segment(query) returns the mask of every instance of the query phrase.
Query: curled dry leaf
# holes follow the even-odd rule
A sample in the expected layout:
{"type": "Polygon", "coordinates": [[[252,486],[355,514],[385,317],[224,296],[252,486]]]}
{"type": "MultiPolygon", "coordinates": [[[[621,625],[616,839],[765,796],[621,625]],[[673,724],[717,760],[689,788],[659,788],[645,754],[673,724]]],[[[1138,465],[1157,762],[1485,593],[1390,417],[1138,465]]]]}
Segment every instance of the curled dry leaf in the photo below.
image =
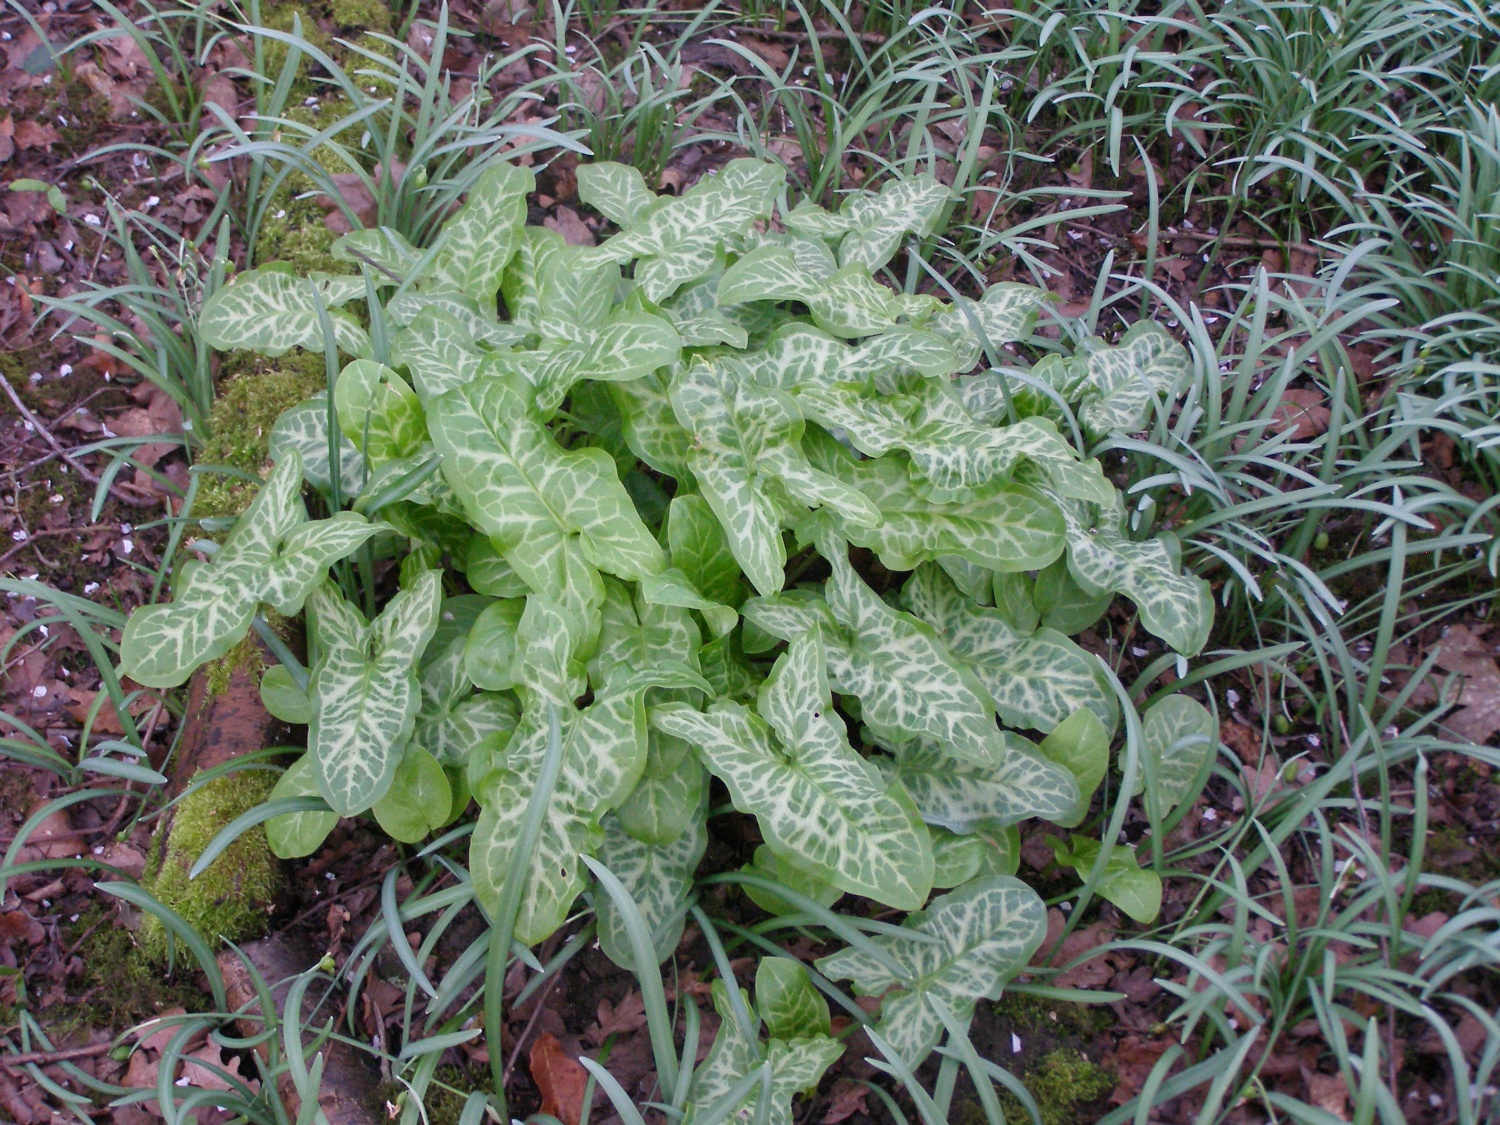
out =
{"type": "Polygon", "coordinates": [[[1293,438],[1300,441],[1310,439],[1327,431],[1331,417],[1331,412],[1325,394],[1319,389],[1292,388],[1284,391],[1273,415],[1273,424],[1278,431],[1292,431],[1293,438]]]}
{"type": "Polygon", "coordinates": [[[587,1073],[577,1059],[567,1054],[558,1038],[549,1032],[544,1032],[532,1047],[529,1056],[529,1065],[533,1080],[542,1096],[541,1113],[554,1115],[566,1125],[578,1125],[583,1110],[587,1073]]]}

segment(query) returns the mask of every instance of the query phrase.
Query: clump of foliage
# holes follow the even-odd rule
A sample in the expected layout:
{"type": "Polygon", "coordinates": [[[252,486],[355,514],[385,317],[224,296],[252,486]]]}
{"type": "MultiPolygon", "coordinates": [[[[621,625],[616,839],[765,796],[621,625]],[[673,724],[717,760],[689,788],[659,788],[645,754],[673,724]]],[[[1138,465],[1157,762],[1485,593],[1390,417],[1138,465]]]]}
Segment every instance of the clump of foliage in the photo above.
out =
{"type": "MultiPolygon", "coordinates": [[[[708,778],[718,777],[765,838],[746,877],[762,907],[787,910],[775,886],[827,905],[850,893],[908,913],[906,923],[820,961],[821,972],[884,999],[875,1029],[913,1068],[1032,956],[1046,929],[1042,900],[1016,874],[1019,822],[1033,817],[1077,827],[1108,769],[1120,698],[1102,663],[1069,639],[1126,594],[1144,626],[1185,657],[1205,645],[1212,613],[1206,582],[1181,572],[1173,538],[1133,539],[1121,498],[1084,443],[1138,428],[1187,371],[1185,351],[1153,323],[1024,365],[1002,346],[1027,341],[1046,294],[1027,285],[994,285],[977,300],[895,291],[876,278],[909,236],[929,234],[949,194],[928,176],[850,196],[838,211],[786,203],[782,167],[737,159],[678,198],[653,196],[636,169],[605,163],[579,169],[580,196],[620,228],[598,247],[580,248],[525,222],[531,172],[492,165],[427,250],[384,228],[345,235],[333,254],[361,272],[303,277],[275,264],[241,276],[204,307],[199,330],[217,349],[328,350],[331,387],[283,413],[271,436],[274,470],[221,549],[178,575],[174,601],[135,612],[122,639],[123,668],[141,684],[168,688],[242,638],[263,604],[285,615],[307,608],[310,663],[268,670],[262,692],[277,715],[308,725],[308,752],[283,774],[272,796],[323,800],[269,822],[270,843],[283,856],[311,853],[340,817],[370,813],[395,839],[416,842],[479,804],[468,857],[475,897],[493,918],[519,879],[514,935],[530,944],[549,937],[589,893],[607,955],[637,965],[619,898],[598,888],[584,859],[611,871],[637,905],[662,960],[676,947],[708,834],[708,778]],[[541,801],[539,833],[526,849],[526,817],[541,801]],[[330,518],[308,520],[305,486],[330,518]]],[[[790,962],[757,978],[756,1012],[720,983],[721,1036],[685,1094],[699,1108],[740,1089],[744,1108],[768,1091],[778,1121],[841,1051],[805,972],[790,962]]],[[[1184,695],[1151,710],[1123,768],[1155,816],[1191,799],[1208,771],[1213,719],[1184,695]]],[[[1161,882],[1124,847],[1077,835],[1059,857],[1139,919],[1157,913],[1161,882]]]]}

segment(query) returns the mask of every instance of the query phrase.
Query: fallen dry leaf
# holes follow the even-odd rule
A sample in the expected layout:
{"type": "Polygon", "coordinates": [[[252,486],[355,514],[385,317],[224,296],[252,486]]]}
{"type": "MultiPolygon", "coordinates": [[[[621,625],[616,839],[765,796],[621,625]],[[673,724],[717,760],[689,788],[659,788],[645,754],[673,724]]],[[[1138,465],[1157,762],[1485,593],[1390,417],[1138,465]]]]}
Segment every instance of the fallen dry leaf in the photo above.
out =
{"type": "Polygon", "coordinates": [[[543,226],[562,235],[567,245],[580,246],[595,246],[595,238],[593,232],[572,208],[565,206],[557,206],[553,214],[543,219],[543,226]]]}
{"type": "Polygon", "coordinates": [[[825,1114],[822,1120],[823,1125],[836,1125],[857,1114],[867,1115],[869,1111],[865,1101],[870,1089],[864,1084],[841,1078],[834,1084],[825,1114]]]}
{"type": "MultiPolygon", "coordinates": [[[[1494,648],[1464,625],[1455,625],[1448,630],[1439,643],[1436,659],[1437,667],[1459,679],[1462,685],[1454,697],[1455,684],[1448,687],[1442,702],[1455,702],[1460,706],[1444,718],[1443,723],[1450,731],[1479,745],[1487,744],[1500,730],[1500,666],[1497,662],[1494,648]]],[[[1439,702],[1436,689],[1425,683],[1411,697],[1411,705],[1418,706],[1439,702]]]]}
{"type": "Polygon", "coordinates": [[[1331,412],[1324,394],[1316,389],[1292,388],[1284,391],[1274,411],[1272,425],[1280,432],[1291,431],[1295,440],[1306,440],[1326,432],[1331,418],[1331,412]]]}
{"type": "Polygon", "coordinates": [[[1101,1062],[1101,1066],[1115,1074],[1117,1083],[1110,1097],[1111,1104],[1122,1105],[1138,1094],[1161,1057],[1174,1043],[1168,1038],[1149,1039],[1129,1034],[1101,1062]]]}
{"type": "Polygon", "coordinates": [[[1348,1102],[1349,1086],[1343,1076],[1304,1072],[1303,1076],[1307,1091],[1309,1104],[1325,1112],[1342,1121],[1348,1120],[1348,1102]]]}
{"type": "Polygon", "coordinates": [[[566,1125],[577,1125],[581,1119],[588,1074],[576,1059],[568,1055],[557,1037],[545,1031],[533,1045],[529,1054],[529,1064],[532,1077],[542,1097],[540,1113],[554,1115],[566,1125]]]}

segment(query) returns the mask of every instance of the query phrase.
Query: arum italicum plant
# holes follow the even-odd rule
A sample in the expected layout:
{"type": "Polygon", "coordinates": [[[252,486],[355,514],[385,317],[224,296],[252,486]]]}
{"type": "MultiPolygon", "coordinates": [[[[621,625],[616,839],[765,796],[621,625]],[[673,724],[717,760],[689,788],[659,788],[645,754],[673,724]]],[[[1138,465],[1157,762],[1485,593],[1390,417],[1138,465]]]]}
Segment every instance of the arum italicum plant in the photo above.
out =
{"type": "MultiPolygon", "coordinates": [[[[301,279],[272,265],[238,277],[203,308],[200,329],[212,346],[270,353],[336,344],[349,358],[331,390],[285,413],[273,432],[274,471],[213,559],[183,568],[172,603],[138,610],[123,633],[122,669],[142,684],[169,688],[243,637],[263,604],[286,616],[307,608],[310,670],[292,662],[267,672],[262,692],[274,712],[308,726],[308,752],[285,771],[272,797],[305,800],[267,825],[281,855],[311,853],[339,817],[371,812],[394,838],[415,842],[478,804],[468,863],[477,899],[494,918],[509,879],[524,880],[513,934],[530,945],[555,933],[589,891],[605,953],[640,970],[617,896],[592,888],[591,870],[608,870],[640,908],[660,960],[677,945],[706,841],[711,775],[763,834],[746,885],[767,911],[791,910],[764,879],[823,905],[849,892],[910,914],[904,926],[819,962],[822,972],[884,999],[876,1031],[913,1069],[1031,956],[1046,929],[1042,900],[1018,878],[1018,823],[1033,816],[1077,828],[1105,774],[1121,712],[1105,666],[1070,639],[1124,593],[1146,628],[1186,658],[1205,645],[1213,613],[1206,582],[1181,573],[1174,538],[1131,539],[1117,490],[1079,445],[1138,428],[1188,368],[1184,350],[1154,324],[1001,372],[980,360],[1029,335],[1044,292],[1009,284],[954,303],[888,288],[873,278],[909,237],[929,234],[948,191],[925,176],[849,196],[838,210],[785,205],[782,167],[737,159],[679,197],[654,197],[637,170],[611,163],[579,168],[580,196],[620,229],[598,247],[580,248],[525,222],[530,171],[492,166],[426,250],[383,228],[345,235],[334,252],[363,272],[301,279]],[[534,848],[516,848],[539,779],[556,771],[534,848]],[[353,574],[388,575],[393,594],[370,621],[385,586],[358,588],[353,574]],[[306,486],[331,516],[310,522],[298,496],[306,486]]],[[[763,1044],[743,1002],[720,987],[721,1038],[678,1106],[771,1097],[779,1120],[840,1052],[800,985],[770,970],[757,1002],[772,1039],[763,1044]]],[[[1211,765],[1214,723],[1196,701],[1171,695],[1149,712],[1125,768],[1156,818],[1195,795],[1211,765]]],[[[1156,915],[1161,882],[1123,847],[1078,835],[1060,858],[1137,919],[1156,915]]]]}

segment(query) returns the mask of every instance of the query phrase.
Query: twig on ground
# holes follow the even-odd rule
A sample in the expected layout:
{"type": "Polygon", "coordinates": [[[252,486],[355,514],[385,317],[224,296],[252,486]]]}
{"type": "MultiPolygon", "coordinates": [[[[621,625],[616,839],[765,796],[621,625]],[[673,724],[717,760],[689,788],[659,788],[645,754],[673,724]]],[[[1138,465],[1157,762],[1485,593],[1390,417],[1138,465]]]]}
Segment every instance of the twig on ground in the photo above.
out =
{"type": "Polygon", "coordinates": [[[113,1045],[108,1041],[88,1046],[51,1051],[35,1051],[0,1057],[0,1063],[11,1069],[33,1064],[47,1064],[75,1059],[92,1057],[107,1053],[113,1045]]]}
{"type": "Polygon", "coordinates": [[[58,536],[70,534],[84,534],[102,530],[113,530],[115,525],[97,524],[78,527],[70,527],[54,529],[43,529],[27,533],[27,537],[0,556],[0,565],[4,564],[28,547],[37,538],[58,536]]]}
{"type": "MultiPolygon", "coordinates": [[[[67,464],[75,469],[89,482],[99,484],[100,478],[69,453],[49,430],[44,422],[25,405],[6,376],[0,372],[0,385],[17,408],[23,418],[67,464]]],[[[149,499],[139,499],[128,496],[117,486],[113,484],[108,488],[111,495],[129,505],[136,507],[150,506],[155,502],[149,499]]]]}

